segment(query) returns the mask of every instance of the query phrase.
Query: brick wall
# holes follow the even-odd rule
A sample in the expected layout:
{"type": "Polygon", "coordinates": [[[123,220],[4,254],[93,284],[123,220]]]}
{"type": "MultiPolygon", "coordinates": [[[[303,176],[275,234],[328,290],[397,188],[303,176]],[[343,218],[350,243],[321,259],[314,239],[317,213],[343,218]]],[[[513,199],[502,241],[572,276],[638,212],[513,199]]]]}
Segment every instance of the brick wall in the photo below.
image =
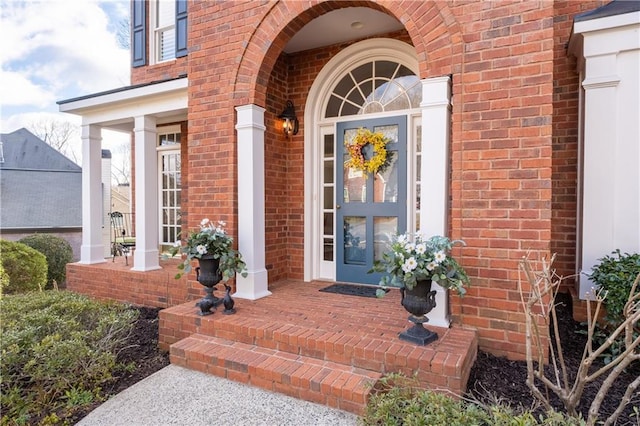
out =
{"type": "Polygon", "coordinates": [[[567,47],[573,23],[573,16],[579,13],[594,9],[608,2],[605,1],[555,1],[554,6],[554,79],[553,104],[553,152],[552,175],[552,218],[551,251],[557,254],[555,266],[559,275],[566,277],[563,291],[568,292],[575,284],[574,275],[576,271],[577,204],[578,200],[577,186],[578,176],[578,109],[579,85],[575,58],[567,55],[567,47]]]}
{"type": "Polygon", "coordinates": [[[67,264],[67,289],[103,300],[111,300],[145,306],[164,308],[202,297],[202,286],[196,282],[188,283],[185,276],[178,280],[174,279],[178,260],[162,260],[161,265],[163,269],[145,272],[135,272],[130,269],[132,260],[130,256],[128,267],[122,257],[117,257],[115,262],[108,261],[104,263],[88,265],[76,263],[67,264]]]}
{"type": "MultiPolygon", "coordinates": [[[[348,3],[376,8],[405,22],[406,33],[392,35],[414,44],[420,64],[420,79],[451,74],[453,97],[451,137],[450,237],[464,239],[468,246],[455,252],[472,278],[472,286],[466,298],[452,297],[451,306],[456,321],[479,328],[481,348],[517,359],[524,356],[524,322],[517,289],[519,260],[530,250],[533,260],[558,250],[561,270],[572,272],[575,252],[576,102],[577,77],[572,74],[572,61],[562,56],[572,17],[555,16],[591,8],[597,2],[581,5],[576,2],[533,2],[529,1],[463,2],[382,1],[348,3]]],[[[189,101],[188,173],[189,187],[185,225],[193,229],[202,217],[226,220],[231,234],[236,234],[237,192],[237,153],[235,145],[235,106],[253,103],[266,107],[265,162],[267,255],[270,280],[302,277],[303,259],[303,108],[308,90],[323,65],[344,45],[289,56],[280,54],[285,44],[303,25],[328,10],[348,6],[343,2],[285,1],[274,3],[238,2],[195,2],[189,4],[190,52],[188,57],[189,101]],[[300,133],[288,141],[280,132],[276,118],[288,98],[294,102],[301,124],[300,133]]],[[[176,76],[182,72],[182,60],[172,66],[158,65],[131,71],[134,84],[167,75],[176,76]]]]}

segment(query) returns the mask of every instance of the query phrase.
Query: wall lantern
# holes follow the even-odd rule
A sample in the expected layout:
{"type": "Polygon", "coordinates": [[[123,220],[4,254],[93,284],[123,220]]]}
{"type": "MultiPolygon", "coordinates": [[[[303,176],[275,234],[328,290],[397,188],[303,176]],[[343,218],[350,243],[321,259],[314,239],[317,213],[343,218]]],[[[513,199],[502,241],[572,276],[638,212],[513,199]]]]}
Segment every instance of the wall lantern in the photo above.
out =
{"type": "Polygon", "coordinates": [[[290,100],[286,102],[286,107],[282,113],[277,117],[283,120],[283,131],[286,136],[290,137],[297,134],[299,129],[299,122],[296,116],[294,106],[290,100]]]}

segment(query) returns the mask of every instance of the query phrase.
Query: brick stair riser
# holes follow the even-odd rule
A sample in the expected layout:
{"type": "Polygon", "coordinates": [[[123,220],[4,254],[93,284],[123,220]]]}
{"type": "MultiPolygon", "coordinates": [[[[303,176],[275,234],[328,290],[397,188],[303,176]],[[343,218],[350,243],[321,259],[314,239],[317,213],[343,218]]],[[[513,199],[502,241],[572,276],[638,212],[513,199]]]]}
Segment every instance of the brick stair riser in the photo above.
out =
{"type": "MultiPolygon", "coordinates": [[[[252,326],[231,324],[224,321],[218,321],[212,316],[206,318],[182,316],[176,315],[176,321],[182,321],[181,330],[187,330],[174,338],[174,342],[195,333],[231,340],[328,361],[350,365],[359,368],[383,373],[400,372],[410,375],[417,371],[425,383],[436,387],[454,385],[452,389],[459,389],[463,377],[469,373],[462,370],[462,366],[470,363],[459,362],[447,371],[447,377],[435,379],[437,375],[441,375],[446,357],[436,357],[436,353],[428,347],[414,346],[380,340],[373,340],[354,335],[338,334],[292,326],[282,326],[275,329],[271,326],[252,326]]],[[[161,321],[161,336],[163,329],[161,321]]]]}
{"type": "Polygon", "coordinates": [[[246,345],[241,350],[236,343],[224,344],[222,339],[210,338],[201,339],[192,336],[171,346],[171,362],[175,364],[278,392],[360,414],[364,408],[370,388],[382,376],[378,373],[354,369],[350,366],[298,355],[246,345]]]}

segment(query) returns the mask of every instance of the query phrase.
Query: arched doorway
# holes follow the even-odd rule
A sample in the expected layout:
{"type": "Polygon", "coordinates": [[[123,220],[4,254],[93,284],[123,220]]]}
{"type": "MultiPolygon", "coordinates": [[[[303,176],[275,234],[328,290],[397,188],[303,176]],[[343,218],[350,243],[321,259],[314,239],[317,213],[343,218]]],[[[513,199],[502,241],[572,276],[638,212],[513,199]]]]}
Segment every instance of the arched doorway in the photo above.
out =
{"type": "Polygon", "coordinates": [[[386,247],[385,242],[390,234],[397,232],[413,232],[419,228],[419,208],[420,177],[418,172],[421,156],[418,141],[420,141],[422,85],[417,75],[418,63],[413,47],[401,41],[390,39],[370,39],[350,46],[332,59],[319,74],[310,91],[306,107],[305,128],[305,165],[305,222],[311,225],[306,227],[305,244],[305,280],[321,279],[376,284],[380,276],[366,274],[374,259],[379,257],[386,247]],[[389,147],[395,159],[384,175],[364,177],[361,172],[344,168],[345,154],[344,143],[360,126],[384,132],[391,141],[389,147]]]}

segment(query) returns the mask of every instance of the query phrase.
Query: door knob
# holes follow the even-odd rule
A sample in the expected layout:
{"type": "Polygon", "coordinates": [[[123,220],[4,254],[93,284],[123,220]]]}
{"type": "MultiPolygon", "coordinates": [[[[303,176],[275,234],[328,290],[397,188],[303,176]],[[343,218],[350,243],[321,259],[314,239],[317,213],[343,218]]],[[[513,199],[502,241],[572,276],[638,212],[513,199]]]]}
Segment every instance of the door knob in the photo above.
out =
{"type": "Polygon", "coordinates": [[[342,207],[340,205],[336,205],[336,209],[340,209],[342,207]]]}

